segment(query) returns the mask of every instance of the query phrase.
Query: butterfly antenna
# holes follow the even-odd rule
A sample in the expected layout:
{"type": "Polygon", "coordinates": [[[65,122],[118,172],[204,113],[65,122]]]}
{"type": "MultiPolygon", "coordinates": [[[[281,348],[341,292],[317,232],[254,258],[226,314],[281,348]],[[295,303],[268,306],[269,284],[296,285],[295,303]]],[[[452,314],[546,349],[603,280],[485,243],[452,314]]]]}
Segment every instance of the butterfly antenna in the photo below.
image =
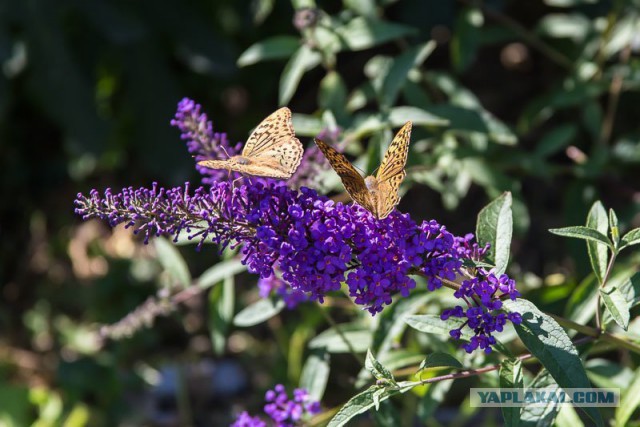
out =
{"type": "Polygon", "coordinates": [[[220,145],[218,147],[222,149],[225,154],[226,154],[228,158],[232,158],[231,157],[228,153],[224,146],[220,145]]]}

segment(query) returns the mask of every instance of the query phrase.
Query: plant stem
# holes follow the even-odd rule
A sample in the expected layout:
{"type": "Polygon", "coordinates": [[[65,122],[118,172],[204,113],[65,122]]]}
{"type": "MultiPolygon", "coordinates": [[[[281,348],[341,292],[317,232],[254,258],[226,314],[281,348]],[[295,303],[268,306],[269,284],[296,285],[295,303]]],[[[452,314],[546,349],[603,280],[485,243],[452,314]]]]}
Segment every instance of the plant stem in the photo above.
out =
{"type": "Polygon", "coordinates": [[[330,325],[332,327],[333,327],[346,345],[350,353],[357,362],[364,368],[364,359],[359,356],[346,336],[339,326],[331,316],[328,311],[323,308],[320,303],[317,303],[317,306],[322,314],[330,325]]]}

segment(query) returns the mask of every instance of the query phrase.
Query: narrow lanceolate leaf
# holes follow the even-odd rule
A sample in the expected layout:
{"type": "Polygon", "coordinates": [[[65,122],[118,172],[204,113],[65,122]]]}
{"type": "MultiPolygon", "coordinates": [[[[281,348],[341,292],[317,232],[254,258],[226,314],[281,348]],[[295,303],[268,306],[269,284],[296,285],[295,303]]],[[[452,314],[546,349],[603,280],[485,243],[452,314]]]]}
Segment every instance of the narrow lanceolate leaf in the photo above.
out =
{"type": "Polygon", "coordinates": [[[223,281],[223,286],[218,286],[212,289],[209,296],[209,328],[213,350],[216,355],[223,355],[226,345],[226,339],[234,313],[235,296],[234,289],[234,276],[226,276],[223,281]]]}
{"type": "Polygon", "coordinates": [[[310,341],[309,348],[324,348],[331,353],[348,353],[352,350],[359,353],[367,351],[371,344],[372,340],[372,332],[364,326],[355,323],[351,324],[345,324],[330,328],[324,331],[310,341]]]}
{"type": "Polygon", "coordinates": [[[621,393],[620,406],[616,410],[615,418],[616,418],[616,426],[623,426],[627,424],[635,410],[640,406],[640,368],[637,368],[628,388],[621,393]]]}
{"type": "MultiPolygon", "coordinates": [[[[441,320],[440,316],[436,315],[413,315],[405,317],[405,322],[411,327],[421,332],[443,335],[450,337],[449,332],[453,329],[460,329],[465,323],[464,319],[457,318],[450,318],[445,321],[441,320]]],[[[468,340],[474,335],[466,328],[461,329],[461,338],[468,340]]]]}
{"type": "Polygon", "coordinates": [[[195,282],[196,286],[206,289],[218,283],[227,277],[233,276],[241,272],[246,270],[246,265],[243,265],[240,259],[229,259],[213,266],[206,270],[195,282]]]}
{"type": "Polygon", "coordinates": [[[292,98],[304,73],[321,63],[321,55],[306,45],[301,45],[286,65],[280,79],[279,100],[279,105],[286,105],[292,98]]]}
{"type": "Polygon", "coordinates": [[[273,299],[266,298],[258,301],[246,307],[235,316],[233,320],[234,325],[241,327],[249,327],[263,322],[278,314],[285,307],[285,303],[280,299],[274,301],[273,299]]]}
{"type": "Polygon", "coordinates": [[[300,388],[306,389],[314,400],[321,401],[327,386],[330,370],[330,354],[323,349],[316,349],[311,352],[306,361],[303,367],[300,380],[300,388]]]}
{"type": "Polygon", "coordinates": [[[343,26],[336,28],[336,32],[344,44],[345,49],[353,51],[363,50],[388,41],[414,33],[417,29],[407,26],[374,19],[369,19],[362,17],[356,17],[343,26]]]}
{"type": "Polygon", "coordinates": [[[237,66],[242,67],[268,60],[281,59],[289,58],[296,50],[300,46],[299,38],[291,36],[275,36],[254,44],[241,54],[237,61],[237,66]]]}
{"type": "MultiPolygon", "coordinates": [[[[504,300],[504,308],[511,312],[522,313],[522,323],[514,326],[521,339],[530,352],[536,357],[549,372],[561,388],[587,388],[591,386],[585,370],[577,351],[567,334],[557,322],[549,316],[543,313],[532,303],[524,299],[517,299],[516,301],[504,300]]],[[[604,425],[601,416],[595,407],[583,407],[582,410],[599,426],[604,425]]]]}
{"type": "Polygon", "coordinates": [[[395,385],[396,383],[395,379],[391,372],[380,363],[373,355],[370,350],[367,350],[367,353],[365,361],[365,368],[368,369],[375,378],[380,380],[381,379],[386,380],[390,383],[395,385]]]}
{"type": "Polygon", "coordinates": [[[631,301],[628,301],[624,294],[615,286],[607,286],[606,289],[600,289],[600,293],[606,308],[618,325],[625,330],[627,330],[629,322],[630,315],[629,311],[631,306],[631,301]]]}
{"type": "Polygon", "coordinates": [[[508,263],[512,236],[513,227],[512,212],[511,208],[512,202],[512,197],[510,192],[506,192],[482,209],[478,215],[476,231],[477,239],[481,246],[487,243],[491,244],[487,255],[488,259],[492,260],[496,268],[495,273],[499,275],[505,272],[508,263]]]}
{"type": "Polygon", "coordinates": [[[191,276],[186,263],[184,259],[176,247],[165,238],[160,237],[154,240],[154,245],[157,253],[158,259],[162,266],[171,276],[176,283],[183,287],[188,287],[191,283],[191,276]]]}
{"type": "Polygon", "coordinates": [[[440,352],[436,352],[428,355],[426,359],[424,359],[420,365],[420,370],[435,367],[451,367],[459,369],[463,368],[462,364],[456,359],[452,356],[447,353],[440,352]]]}
{"type": "MultiPolygon", "coordinates": [[[[606,270],[608,262],[608,247],[598,242],[587,240],[587,244],[588,252],[592,268],[597,278],[599,283],[602,283],[606,270]]],[[[590,209],[587,219],[586,226],[591,229],[595,230],[605,236],[607,235],[608,226],[609,226],[605,209],[600,201],[596,201],[590,209]]]]}
{"type": "MultiPolygon", "coordinates": [[[[520,359],[506,359],[501,363],[500,370],[500,388],[523,388],[523,379],[521,363],[520,359]]],[[[519,424],[521,411],[519,407],[503,407],[501,408],[506,427],[517,427],[519,424]]]]}
{"type": "Polygon", "coordinates": [[[597,242],[604,244],[610,247],[612,246],[611,241],[603,234],[593,229],[582,226],[573,226],[557,229],[550,229],[549,232],[558,235],[562,236],[582,239],[590,241],[597,242]]]}
{"type": "Polygon", "coordinates": [[[399,393],[403,393],[414,387],[418,383],[413,383],[407,386],[396,389],[388,389],[375,385],[351,398],[330,421],[327,427],[338,427],[345,426],[354,417],[375,407],[392,396],[399,393]]]}
{"type": "Polygon", "coordinates": [[[628,232],[622,239],[620,248],[638,244],[640,243],[640,228],[636,228],[628,232]]]}

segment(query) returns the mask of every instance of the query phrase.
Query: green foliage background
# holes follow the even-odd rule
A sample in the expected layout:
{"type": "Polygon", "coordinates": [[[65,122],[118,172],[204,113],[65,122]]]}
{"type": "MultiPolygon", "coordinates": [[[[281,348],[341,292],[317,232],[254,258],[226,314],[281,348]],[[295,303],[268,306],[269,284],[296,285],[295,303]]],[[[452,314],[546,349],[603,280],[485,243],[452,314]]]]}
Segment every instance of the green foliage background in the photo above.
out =
{"type": "MultiPolygon", "coordinates": [[[[34,0],[0,3],[0,270],[0,425],[113,425],[126,419],[141,422],[149,414],[139,408],[138,393],[149,393],[150,378],[166,365],[180,365],[203,359],[238,361],[252,381],[242,394],[219,398],[204,411],[211,426],[229,419],[231,408],[259,405],[263,390],[278,381],[295,385],[302,369],[304,344],[325,324],[317,309],[306,307],[252,329],[233,328],[220,312],[221,288],[124,340],[103,344],[95,342],[95,325],[116,322],[171,280],[150,249],[97,223],[83,224],[74,216],[72,202],[77,191],[151,184],[176,185],[199,180],[177,130],[168,126],[179,100],[186,95],[202,104],[218,131],[227,132],[234,141],[245,139],[248,130],[280,105],[288,105],[296,114],[294,126],[306,145],[323,128],[339,127],[359,165],[370,173],[399,125],[410,119],[415,123],[405,193],[399,208],[417,220],[434,218],[459,235],[474,231],[479,209],[506,190],[514,195],[514,236],[509,271],[529,298],[545,311],[562,314],[581,281],[593,281],[583,242],[561,239],[546,232],[550,228],[583,223],[591,205],[597,200],[616,210],[622,230],[640,226],[640,131],[637,107],[640,103],[640,5],[637,0],[600,1],[578,0],[494,1],[381,0],[305,1],[129,1],[34,0]],[[298,30],[293,24],[295,9],[317,6],[317,23],[298,30]]],[[[348,356],[336,358],[325,406],[339,405],[349,398],[356,365],[348,356]]],[[[211,246],[196,254],[191,247],[179,247],[194,278],[220,260],[211,246]]],[[[255,277],[241,275],[225,289],[235,289],[237,311],[256,299],[255,277]]],[[[620,354],[606,351],[600,363],[620,374],[620,354]]],[[[639,257],[632,255],[621,260],[620,276],[636,270],[639,257]]],[[[443,403],[444,412],[465,397],[465,386],[443,403]]],[[[336,178],[327,173],[327,190],[339,189],[336,178]]],[[[574,315],[589,321],[573,304],[574,315]]]]}

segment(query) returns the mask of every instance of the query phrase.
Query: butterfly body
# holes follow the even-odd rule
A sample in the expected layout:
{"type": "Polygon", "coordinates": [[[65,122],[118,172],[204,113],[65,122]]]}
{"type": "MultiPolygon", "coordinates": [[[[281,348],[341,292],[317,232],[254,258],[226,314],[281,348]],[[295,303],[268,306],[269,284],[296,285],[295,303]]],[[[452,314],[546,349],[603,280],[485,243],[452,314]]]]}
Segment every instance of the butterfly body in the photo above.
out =
{"type": "Polygon", "coordinates": [[[301,162],[303,151],[303,146],[295,136],[291,121],[291,113],[288,108],[283,107],[264,119],[256,128],[247,140],[241,155],[233,156],[225,160],[207,160],[201,161],[197,164],[214,169],[225,169],[238,172],[243,174],[276,178],[290,178],[301,162]]]}
{"type": "Polygon", "coordinates": [[[316,138],[315,141],[333,168],[340,177],[347,192],[355,202],[366,209],[379,219],[386,218],[393,210],[400,200],[398,193],[399,187],[406,175],[404,168],[407,160],[412,122],[407,122],[395,136],[386,153],[376,175],[363,178],[346,157],[324,142],[316,138]]]}

